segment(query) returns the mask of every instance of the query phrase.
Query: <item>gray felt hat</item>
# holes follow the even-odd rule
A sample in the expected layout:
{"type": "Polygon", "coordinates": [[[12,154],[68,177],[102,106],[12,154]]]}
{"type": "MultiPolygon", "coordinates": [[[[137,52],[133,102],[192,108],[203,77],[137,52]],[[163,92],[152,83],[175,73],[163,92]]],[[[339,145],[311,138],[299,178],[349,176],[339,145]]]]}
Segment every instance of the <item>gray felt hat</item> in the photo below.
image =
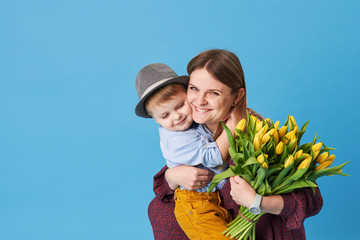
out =
{"type": "Polygon", "coordinates": [[[147,98],[153,93],[160,88],[166,85],[173,83],[179,83],[187,86],[189,81],[189,76],[178,76],[170,67],[165,64],[159,63],[153,63],[142,68],[139,72],[136,78],[136,84],[135,82],[137,93],[139,98],[139,102],[136,106],[135,111],[136,115],[141,117],[148,118],[152,118],[147,112],[144,105],[147,98]]]}

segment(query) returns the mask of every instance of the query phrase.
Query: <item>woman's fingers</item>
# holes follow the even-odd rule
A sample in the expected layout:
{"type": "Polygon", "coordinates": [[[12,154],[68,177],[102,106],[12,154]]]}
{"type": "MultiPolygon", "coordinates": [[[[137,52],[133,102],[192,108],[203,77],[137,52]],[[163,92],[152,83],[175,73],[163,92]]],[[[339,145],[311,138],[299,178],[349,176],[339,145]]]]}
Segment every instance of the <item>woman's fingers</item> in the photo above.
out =
{"type": "Polygon", "coordinates": [[[232,180],[238,184],[240,184],[244,182],[246,180],[244,180],[240,177],[236,175],[231,179],[234,179],[232,180]]]}
{"type": "Polygon", "coordinates": [[[246,207],[249,207],[254,200],[256,193],[249,183],[248,184],[245,180],[238,176],[233,176],[235,177],[230,178],[230,182],[231,186],[230,194],[235,202],[246,207]]]}

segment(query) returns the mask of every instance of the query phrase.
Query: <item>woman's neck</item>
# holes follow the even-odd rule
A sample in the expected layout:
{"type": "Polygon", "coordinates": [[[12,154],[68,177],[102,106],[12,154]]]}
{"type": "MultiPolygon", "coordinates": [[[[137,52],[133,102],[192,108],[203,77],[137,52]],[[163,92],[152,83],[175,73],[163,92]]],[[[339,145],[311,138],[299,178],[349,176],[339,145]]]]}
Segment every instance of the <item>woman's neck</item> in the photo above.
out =
{"type": "Polygon", "coordinates": [[[205,124],[208,129],[214,134],[216,130],[219,125],[220,124],[205,124]]]}

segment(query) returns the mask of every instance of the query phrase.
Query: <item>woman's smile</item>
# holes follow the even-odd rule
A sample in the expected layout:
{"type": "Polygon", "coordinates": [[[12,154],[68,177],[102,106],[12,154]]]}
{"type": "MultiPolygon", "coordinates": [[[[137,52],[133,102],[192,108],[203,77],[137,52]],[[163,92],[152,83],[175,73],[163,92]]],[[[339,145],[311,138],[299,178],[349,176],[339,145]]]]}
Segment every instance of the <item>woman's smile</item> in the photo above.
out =
{"type": "Polygon", "coordinates": [[[195,110],[196,111],[203,113],[205,113],[211,110],[207,109],[202,109],[193,105],[193,107],[195,110]]]}

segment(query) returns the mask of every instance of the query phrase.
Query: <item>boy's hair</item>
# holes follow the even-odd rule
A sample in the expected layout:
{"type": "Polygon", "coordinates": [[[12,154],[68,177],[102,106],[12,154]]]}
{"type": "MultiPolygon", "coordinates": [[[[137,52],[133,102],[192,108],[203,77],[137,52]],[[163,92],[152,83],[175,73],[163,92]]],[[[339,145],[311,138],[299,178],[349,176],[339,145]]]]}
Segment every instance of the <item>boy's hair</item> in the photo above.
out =
{"type": "Polygon", "coordinates": [[[150,109],[163,103],[174,98],[174,94],[175,95],[181,92],[186,92],[186,88],[187,87],[182,84],[178,83],[172,83],[162,87],[153,93],[146,99],[145,104],[145,108],[147,112],[150,116],[154,117],[152,114],[150,109]]]}

